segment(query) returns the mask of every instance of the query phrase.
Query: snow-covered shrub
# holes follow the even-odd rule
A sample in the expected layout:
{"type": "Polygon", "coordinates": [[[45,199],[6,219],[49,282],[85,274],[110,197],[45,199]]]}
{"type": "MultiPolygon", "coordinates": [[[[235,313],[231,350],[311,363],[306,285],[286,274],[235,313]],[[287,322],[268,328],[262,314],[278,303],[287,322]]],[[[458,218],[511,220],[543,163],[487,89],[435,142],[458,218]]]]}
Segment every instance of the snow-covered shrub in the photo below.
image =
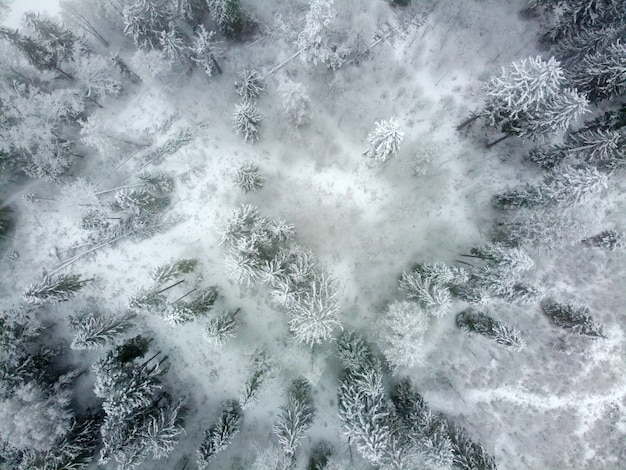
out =
{"type": "Polygon", "coordinates": [[[624,239],[626,235],[624,232],[619,232],[615,230],[605,230],[594,236],[586,238],[582,240],[583,245],[590,247],[595,247],[611,251],[623,248],[624,244],[624,239]]]}
{"type": "Polygon", "coordinates": [[[420,364],[424,358],[424,339],[429,327],[429,316],[417,303],[404,301],[391,303],[378,323],[379,337],[383,354],[394,370],[403,367],[413,367],[420,364]]]}
{"type": "Polygon", "coordinates": [[[310,105],[310,99],[306,93],[306,89],[302,83],[292,81],[287,78],[280,83],[278,90],[281,95],[283,109],[291,125],[297,129],[309,123],[310,119],[309,107],[310,105]]]}
{"type": "Polygon", "coordinates": [[[519,351],[524,348],[525,344],[524,340],[520,337],[519,332],[514,328],[509,327],[501,322],[486,314],[468,308],[456,316],[456,326],[469,333],[478,333],[492,340],[502,347],[515,351],[519,351]]]}
{"type": "Polygon", "coordinates": [[[197,453],[197,465],[200,470],[206,469],[209,465],[210,461],[214,458],[216,454],[228,447],[235,436],[239,432],[243,415],[239,403],[233,400],[228,400],[222,406],[222,410],[217,422],[205,432],[205,436],[197,453]]]}
{"type": "Polygon", "coordinates": [[[376,160],[385,161],[397,155],[400,144],[404,137],[404,132],[400,130],[399,124],[393,118],[387,121],[383,120],[376,122],[375,130],[370,133],[367,137],[369,148],[364,154],[376,160]]]}
{"type": "Polygon", "coordinates": [[[241,188],[246,192],[255,192],[262,188],[265,180],[257,165],[253,163],[245,163],[235,171],[234,180],[235,184],[241,188]]]}
{"type": "Polygon", "coordinates": [[[265,90],[265,83],[261,74],[258,70],[245,68],[239,73],[239,80],[235,84],[236,91],[241,96],[244,101],[250,101],[259,97],[259,95],[265,90]]]}
{"type": "Polygon", "coordinates": [[[233,126],[237,135],[242,135],[246,143],[253,143],[259,139],[260,124],[262,119],[262,116],[254,102],[250,101],[243,101],[242,103],[236,106],[236,110],[232,118],[233,126]]]}

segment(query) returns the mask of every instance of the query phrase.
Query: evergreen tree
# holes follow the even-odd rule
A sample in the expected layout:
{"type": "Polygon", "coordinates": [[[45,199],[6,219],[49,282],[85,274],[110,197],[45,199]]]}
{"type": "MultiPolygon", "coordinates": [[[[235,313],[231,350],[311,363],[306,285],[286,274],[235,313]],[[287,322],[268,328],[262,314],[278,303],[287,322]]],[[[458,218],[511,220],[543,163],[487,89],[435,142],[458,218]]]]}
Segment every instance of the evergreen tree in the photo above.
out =
{"type": "Polygon", "coordinates": [[[281,407],[277,422],[274,424],[273,431],[277,437],[278,441],[284,452],[292,461],[295,461],[296,455],[296,450],[301,440],[312,424],[315,415],[309,382],[302,379],[296,379],[292,383],[288,392],[287,405],[281,407]]]}
{"type": "Polygon", "coordinates": [[[590,54],[586,55],[582,61],[577,64],[573,68],[571,80],[572,84],[582,91],[589,94],[590,99],[595,101],[610,98],[614,96],[623,95],[626,91],[626,45],[621,43],[619,40],[606,48],[590,54]]]}
{"type": "Polygon", "coordinates": [[[251,163],[245,163],[236,170],[234,177],[234,183],[246,192],[256,192],[263,187],[264,181],[265,179],[259,170],[258,165],[251,163]]]}
{"type": "Polygon", "coordinates": [[[533,139],[567,129],[568,125],[587,111],[587,99],[573,90],[564,88],[564,76],[559,62],[552,58],[546,62],[539,57],[530,58],[515,62],[498,77],[492,77],[485,87],[486,99],[482,114],[489,125],[497,127],[508,135],[516,135],[533,139]]]}
{"type": "Polygon", "coordinates": [[[121,334],[125,332],[134,325],[133,320],[133,315],[126,315],[120,318],[111,317],[107,318],[100,313],[96,312],[92,313],[84,311],[77,315],[70,317],[69,325],[75,331],[75,335],[70,347],[76,350],[91,350],[104,347],[112,342],[121,334]]]}
{"type": "Polygon", "coordinates": [[[625,235],[623,232],[619,232],[615,230],[605,230],[598,234],[582,240],[583,245],[590,247],[595,247],[611,251],[618,249],[623,248],[625,235]]]}
{"type": "Polygon", "coordinates": [[[243,136],[245,142],[253,143],[259,139],[259,129],[262,117],[255,103],[250,101],[243,101],[240,105],[236,105],[236,110],[232,118],[233,124],[236,134],[243,136]]]}
{"type": "Polygon", "coordinates": [[[239,432],[243,415],[237,401],[229,400],[223,404],[221,413],[217,423],[207,430],[203,441],[197,453],[197,462],[198,468],[202,470],[208,467],[210,462],[216,454],[228,447],[236,434],[239,432]]]}
{"type": "Polygon", "coordinates": [[[214,39],[214,31],[208,32],[203,25],[200,25],[196,31],[193,39],[193,43],[190,49],[190,58],[193,63],[202,68],[209,77],[213,76],[214,70],[221,74],[222,72],[216,58],[220,51],[218,44],[214,39]]]}
{"type": "Polygon", "coordinates": [[[209,320],[204,329],[204,335],[210,343],[216,346],[223,346],[224,341],[235,337],[235,332],[240,324],[236,317],[236,316],[240,309],[233,311],[227,311],[220,315],[209,320]]]}
{"type": "Polygon", "coordinates": [[[327,441],[323,440],[317,442],[312,448],[307,470],[323,470],[327,469],[330,470],[329,466],[329,460],[333,453],[333,448],[332,444],[327,441]]]}
{"type": "Polygon", "coordinates": [[[23,17],[23,22],[26,28],[32,33],[31,37],[48,52],[51,61],[59,66],[64,62],[72,60],[75,56],[76,45],[79,43],[78,39],[72,32],[50,18],[34,12],[26,12],[23,17]]]}
{"type": "Polygon", "coordinates": [[[404,137],[404,132],[400,130],[398,123],[393,118],[387,121],[383,120],[377,121],[375,130],[369,134],[367,139],[370,147],[365,153],[369,157],[383,162],[397,155],[400,144],[404,137]]]}
{"type": "Polygon", "coordinates": [[[400,289],[407,292],[407,299],[415,301],[427,311],[437,317],[443,317],[450,311],[451,305],[451,299],[449,290],[445,283],[436,277],[432,277],[422,269],[422,266],[418,266],[411,272],[402,274],[399,285],[400,289]]]}
{"type": "Polygon", "coordinates": [[[198,28],[202,28],[206,16],[209,12],[206,0],[178,0],[178,12],[194,29],[198,28]]]}
{"type": "Polygon", "coordinates": [[[590,311],[588,307],[576,307],[570,304],[561,304],[554,301],[548,301],[542,304],[542,309],[545,315],[557,326],[571,331],[576,334],[594,337],[600,337],[605,338],[602,326],[599,324],[589,315],[590,311]]]}
{"type": "Polygon", "coordinates": [[[424,358],[424,339],[429,327],[428,314],[415,302],[404,301],[391,303],[387,308],[384,315],[378,323],[382,351],[393,370],[403,367],[413,367],[421,363],[424,358]]]}
{"type": "Polygon", "coordinates": [[[260,94],[264,91],[265,87],[264,79],[263,78],[258,70],[245,68],[241,72],[239,81],[235,83],[235,88],[244,101],[250,101],[259,97],[260,94]]]}
{"type": "Polygon", "coordinates": [[[297,129],[307,124],[310,120],[309,112],[310,100],[302,83],[292,81],[287,78],[280,83],[278,90],[281,94],[283,102],[283,109],[291,125],[297,129]]]}
{"type": "Polygon", "coordinates": [[[448,434],[450,438],[454,456],[453,460],[454,466],[464,470],[496,470],[496,463],[494,458],[486,452],[483,446],[478,443],[474,442],[469,438],[465,429],[448,420],[447,422],[448,434]]]}
{"type": "Polygon", "coordinates": [[[244,24],[244,17],[241,9],[240,0],[207,0],[208,9],[210,14],[219,27],[221,32],[228,37],[236,37],[241,34],[244,24]]]}
{"type": "Polygon", "coordinates": [[[185,274],[193,272],[197,267],[198,263],[198,259],[180,259],[180,260],[160,266],[154,269],[151,275],[154,282],[158,284],[162,284],[178,278],[185,274]]]}
{"type": "Polygon", "coordinates": [[[250,363],[248,367],[248,375],[245,383],[243,384],[241,392],[241,405],[243,409],[245,409],[255,402],[260,388],[270,372],[271,367],[269,359],[265,351],[258,349],[251,355],[250,363]]]}
{"type": "Polygon", "coordinates": [[[159,43],[163,54],[168,61],[173,64],[186,63],[189,59],[189,49],[181,33],[174,24],[170,23],[167,29],[160,32],[159,37],[159,43]]]}
{"type": "Polygon", "coordinates": [[[130,0],[123,8],[122,12],[124,24],[124,34],[130,36],[138,47],[142,49],[154,49],[160,46],[159,36],[162,31],[167,31],[168,27],[168,12],[164,7],[155,0],[130,0]]]}
{"type": "Polygon", "coordinates": [[[480,334],[494,341],[499,345],[505,348],[516,351],[523,349],[525,345],[524,341],[520,338],[519,333],[515,328],[511,328],[490,316],[481,312],[478,312],[470,308],[463,311],[456,316],[456,326],[469,333],[471,332],[480,334]]]}
{"type": "Polygon", "coordinates": [[[122,84],[115,70],[108,60],[99,55],[83,52],[76,55],[74,60],[71,64],[70,70],[72,74],[79,83],[87,98],[94,99],[108,95],[117,96],[122,90],[122,84]]]}
{"type": "Polygon", "coordinates": [[[80,276],[72,274],[66,275],[62,275],[55,276],[45,276],[41,282],[30,285],[23,294],[23,299],[28,303],[34,304],[53,303],[70,300],[89,280],[80,280],[80,276]]]}

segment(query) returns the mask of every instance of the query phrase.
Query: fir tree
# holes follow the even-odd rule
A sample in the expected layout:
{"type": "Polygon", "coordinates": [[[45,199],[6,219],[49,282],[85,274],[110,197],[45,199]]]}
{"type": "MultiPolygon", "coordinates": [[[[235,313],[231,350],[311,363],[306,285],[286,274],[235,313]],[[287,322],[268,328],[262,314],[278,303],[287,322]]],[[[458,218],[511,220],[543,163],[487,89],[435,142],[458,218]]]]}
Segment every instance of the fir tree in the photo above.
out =
{"type": "Polygon", "coordinates": [[[382,351],[393,370],[403,367],[412,367],[421,363],[424,358],[424,337],[429,328],[428,315],[419,305],[414,302],[403,301],[390,304],[379,322],[379,332],[382,351]]]}
{"type": "Polygon", "coordinates": [[[208,9],[210,14],[219,27],[221,32],[228,37],[236,37],[241,34],[244,24],[244,17],[241,9],[240,0],[207,0],[208,9]]]}
{"type": "Polygon", "coordinates": [[[75,52],[78,39],[72,32],[53,20],[38,13],[28,12],[23,15],[23,22],[26,27],[32,34],[32,38],[48,52],[51,61],[59,66],[64,62],[70,61],[75,58],[75,52]]]}
{"type": "Polygon", "coordinates": [[[617,95],[623,95],[626,91],[626,45],[621,43],[619,40],[608,47],[587,55],[582,61],[574,66],[571,80],[573,85],[582,91],[589,94],[590,99],[595,101],[610,98],[617,95]]]}
{"type": "Polygon", "coordinates": [[[216,57],[220,52],[218,44],[214,39],[214,31],[209,32],[205,29],[204,25],[200,25],[196,31],[193,39],[193,43],[190,49],[190,58],[193,63],[202,68],[209,77],[213,76],[214,72],[216,71],[221,74],[222,72],[216,57]]]}
{"type": "Polygon", "coordinates": [[[260,388],[270,373],[271,365],[266,352],[258,348],[252,355],[248,369],[248,375],[245,383],[243,384],[241,392],[241,405],[243,409],[245,409],[255,402],[260,388]]]}
{"type": "Polygon", "coordinates": [[[448,420],[447,422],[448,434],[450,438],[454,456],[453,460],[454,466],[464,470],[496,470],[496,464],[495,460],[484,448],[480,443],[472,442],[465,429],[448,420]]]}
{"type": "Polygon", "coordinates": [[[245,163],[236,170],[234,178],[235,184],[241,188],[246,192],[256,192],[263,187],[264,181],[265,179],[259,170],[258,165],[251,163],[245,163]]]}
{"type": "Polygon", "coordinates": [[[606,338],[602,326],[599,324],[589,315],[590,311],[588,307],[576,307],[570,304],[561,304],[554,301],[548,301],[542,304],[542,309],[545,315],[557,326],[571,331],[576,334],[594,337],[599,337],[606,338]]]}
{"type": "Polygon", "coordinates": [[[623,248],[625,235],[624,232],[619,232],[615,230],[606,230],[596,235],[582,240],[582,244],[588,247],[595,247],[611,251],[623,248]]]}
{"type": "Polygon", "coordinates": [[[236,317],[236,316],[240,309],[233,311],[227,311],[220,315],[209,320],[209,321],[204,328],[204,334],[207,340],[212,344],[216,346],[222,346],[225,341],[235,337],[235,332],[240,324],[236,317]]]}
{"type": "Polygon", "coordinates": [[[232,118],[233,125],[236,133],[243,136],[245,142],[249,143],[253,143],[259,139],[259,129],[262,118],[262,116],[258,110],[255,102],[245,101],[238,105],[236,105],[236,110],[232,118]]]}
{"type": "Polygon", "coordinates": [[[241,71],[239,81],[235,83],[235,88],[244,101],[250,101],[256,99],[264,91],[265,87],[264,79],[263,78],[258,70],[245,68],[241,71]]]}
{"type": "Polygon", "coordinates": [[[134,325],[133,320],[133,315],[126,315],[120,318],[111,317],[107,318],[99,312],[91,313],[84,311],[70,318],[70,326],[75,331],[75,335],[70,347],[76,350],[80,350],[84,349],[91,350],[104,347],[112,342],[121,334],[125,332],[134,325]]]}
{"type": "Polygon", "coordinates": [[[415,301],[430,313],[435,316],[440,317],[444,316],[450,311],[451,305],[451,299],[449,290],[446,285],[436,278],[431,278],[428,273],[423,271],[419,267],[409,273],[403,273],[399,285],[400,289],[407,292],[407,298],[415,301]]]}
{"type": "Polygon", "coordinates": [[[404,137],[404,132],[400,130],[398,123],[393,118],[387,121],[383,120],[377,121],[375,130],[369,134],[367,139],[369,144],[369,149],[364,153],[368,156],[376,160],[385,161],[397,155],[400,144],[404,137]]]}
{"type": "Polygon", "coordinates": [[[41,282],[30,285],[23,294],[23,299],[28,303],[35,304],[52,303],[56,303],[69,300],[90,280],[80,280],[80,276],[72,274],[66,275],[61,275],[55,276],[45,276],[41,282]]]}
{"type": "Polygon", "coordinates": [[[181,33],[174,24],[170,23],[167,29],[160,32],[159,37],[159,42],[162,53],[169,62],[173,64],[187,63],[189,55],[188,47],[181,33]]]}
{"type": "Polygon", "coordinates": [[[151,275],[154,282],[158,284],[162,284],[168,282],[181,276],[193,272],[197,267],[198,263],[198,259],[182,259],[171,263],[160,266],[154,269],[151,275]]]}
{"type": "Polygon", "coordinates": [[[228,447],[236,434],[239,432],[243,415],[237,401],[229,400],[223,404],[221,413],[217,423],[207,430],[203,441],[197,453],[197,464],[199,469],[204,469],[208,467],[210,462],[215,456],[215,455],[228,447]]]}
{"type": "Polygon", "coordinates": [[[286,79],[280,83],[278,90],[281,94],[283,102],[282,103],[283,109],[292,126],[297,129],[307,124],[310,120],[309,112],[310,100],[302,83],[296,82],[286,79]]]}
{"type": "Polygon", "coordinates": [[[516,351],[523,349],[525,345],[524,341],[520,338],[519,333],[515,328],[511,328],[503,324],[489,315],[474,310],[470,308],[463,311],[456,316],[456,326],[469,333],[471,332],[480,334],[494,341],[499,345],[505,348],[516,351]]]}
{"type": "Polygon", "coordinates": [[[108,95],[117,96],[122,90],[122,85],[115,70],[108,60],[99,55],[84,52],[77,54],[71,65],[72,74],[84,90],[85,96],[89,99],[94,99],[108,95]]]}
{"type": "Polygon", "coordinates": [[[287,405],[281,407],[277,422],[274,425],[273,430],[284,453],[294,462],[296,455],[296,450],[301,440],[312,424],[315,414],[309,383],[301,378],[293,381],[288,392],[287,405]]]}
{"type": "Polygon", "coordinates": [[[571,122],[587,111],[587,103],[586,98],[569,89],[564,89],[564,75],[559,63],[553,58],[545,62],[540,57],[530,58],[515,62],[498,77],[492,77],[485,87],[486,99],[482,114],[489,125],[497,127],[508,135],[534,138],[552,134],[560,130],[565,130],[571,122]]]}
{"type": "Polygon", "coordinates": [[[160,44],[159,37],[160,32],[166,31],[168,26],[167,11],[155,0],[130,0],[123,8],[122,12],[124,23],[124,33],[132,38],[137,47],[144,49],[151,49],[158,48],[160,44]]]}

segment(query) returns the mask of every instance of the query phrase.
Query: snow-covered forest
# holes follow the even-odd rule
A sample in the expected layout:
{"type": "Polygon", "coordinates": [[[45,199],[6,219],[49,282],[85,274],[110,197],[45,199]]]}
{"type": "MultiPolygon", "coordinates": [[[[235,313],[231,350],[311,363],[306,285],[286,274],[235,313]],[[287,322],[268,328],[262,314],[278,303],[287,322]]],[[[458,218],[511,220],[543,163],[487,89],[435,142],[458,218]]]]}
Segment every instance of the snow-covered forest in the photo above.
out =
{"type": "Polygon", "coordinates": [[[626,181],[626,1],[610,0],[61,0],[53,17],[43,8],[25,13],[17,24],[8,20],[10,2],[0,0],[0,142],[0,469],[111,469],[360,470],[623,469],[626,452],[626,291],[626,181]]]}

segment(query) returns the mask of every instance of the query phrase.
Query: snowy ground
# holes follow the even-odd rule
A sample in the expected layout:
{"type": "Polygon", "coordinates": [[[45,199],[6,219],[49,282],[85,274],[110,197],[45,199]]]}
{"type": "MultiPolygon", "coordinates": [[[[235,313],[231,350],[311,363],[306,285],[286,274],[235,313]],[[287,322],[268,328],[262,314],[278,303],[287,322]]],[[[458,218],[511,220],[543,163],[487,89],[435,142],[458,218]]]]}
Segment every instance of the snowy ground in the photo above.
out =
{"type": "MultiPolygon", "coordinates": [[[[342,285],[343,325],[376,335],[367,329],[390,301],[402,298],[396,287],[400,273],[416,262],[441,260],[452,265],[467,248],[484,241],[491,219],[488,199],[496,190],[533,175],[518,162],[522,142],[512,139],[488,151],[483,144],[497,136],[476,124],[462,136],[454,128],[481,104],[481,82],[508,62],[537,53],[538,22],[520,17],[524,1],[475,0],[436,3],[435,7],[415,1],[408,11],[391,10],[383,2],[354,1],[339,8],[342,21],[363,26],[365,31],[394,30],[361,65],[347,65],[335,73],[293,61],[271,77],[258,105],[264,116],[261,142],[247,146],[231,130],[230,117],[238,99],[233,86],[238,69],[245,66],[267,71],[293,53],[277,33],[250,43],[228,45],[223,62],[224,74],[208,81],[199,75],[180,77],[172,87],[150,82],[107,104],[101,116],[131,136],[177,113],[173,129],[188,127],[195,133],[192,142],[154,168],[176,176],[176,189],[169,215],[179,220],[170,230],[139,243],[125,241],[76,262],[71,270],[97,279],[72,310],[90,294],[112,311],[123,311],[133,289],[145,284],[151,269],[179,257],[200,259],[203,282],[221,287],[221,308],[241,308],[244,326],[238,338],[221,350],[210,348],[201,337],[202,320],[173,329],[157,319],[142,320],[172,363],[170,376],[177,392],[190,398],[187,434],[169,461],[145,464],[151,468],[174,469],[197,449],[205,429],[216,419],[222,399],[237,397],[248,355],[263,344],[281,366],[259,401],[245,416],[244,428],[235,445],[215,460],[215,468],[249,468],[256,444],[265,448],[278,409],[285,397],[279,393],[292,378],[305,374],[313,383],[318,417],[301,454],[320,437],[339,442],[336,412],[336,366],[326,346],[312,352],[288,339],[285,316],[272,308],[263,290],[240,287],[226,277],[216,226],[218,219],[244,202],[254,204],[268,217],[280,216],[297,226],[297,242],[311,249],[342,285]],[[363,156],[366,136],[376,120],[396,117],[407,134],[398,157],[384,164],[373,164],[363,156]],[[294,134],[283,115],[276,86],[286,75],[304,84],[311,99],[311,124],[294,134]],[[242,194],[232,183],[232,172],[247,160],[257,162],[267,179],[260,193],[242,194]],[[420,28],[409,23],[416,11],[427,15],[420,28]]],[[[464,335],[454,327],[453,314],[439,321],[428,340],[428,365],[408,371],[434,410],[450,414],[486,445],[502,469],[619,469],[626,424],[623,420],[625,400],[623,320],[616,316],[624,296],[620,292],[611,299],[600,293],[619,290],[620,283],[607,280],[604,273],[623,277],[622,260],[590,255],[585,258],[567,252],[546,255],[542,273],[548,286],[559,291],[552,274],[566,270],[569,289],[602,313],[602,320],[609,325],[610,339],[602,344],[565,337],[550,327],[537,308],[502,307],[499,316],[522,330],[529,346],[521,354],[500,350],[480,337],[464,335]]],[[[15,232],[20,259],[5,263],[10,287],[15,292],[62,262],[55,253],[79,242],[77,211],[54,201],[42,201],[36,206],[16,199],[24,215],[15,232]]],[[[81,169],[86,178],[95,184],[129,154],[122,151],[81,169]]],[[[141,153],[99,183],[96,190],[113,188],[140,166],[141,153]]],[[[252,6],[260,18],[270,18],[284,1],[252,6]]],[[[34,184],[30,191],[59,200],[57,188],[34,184]]],[[[56,315],[68,314],[65,306],[56,315]]]]}

